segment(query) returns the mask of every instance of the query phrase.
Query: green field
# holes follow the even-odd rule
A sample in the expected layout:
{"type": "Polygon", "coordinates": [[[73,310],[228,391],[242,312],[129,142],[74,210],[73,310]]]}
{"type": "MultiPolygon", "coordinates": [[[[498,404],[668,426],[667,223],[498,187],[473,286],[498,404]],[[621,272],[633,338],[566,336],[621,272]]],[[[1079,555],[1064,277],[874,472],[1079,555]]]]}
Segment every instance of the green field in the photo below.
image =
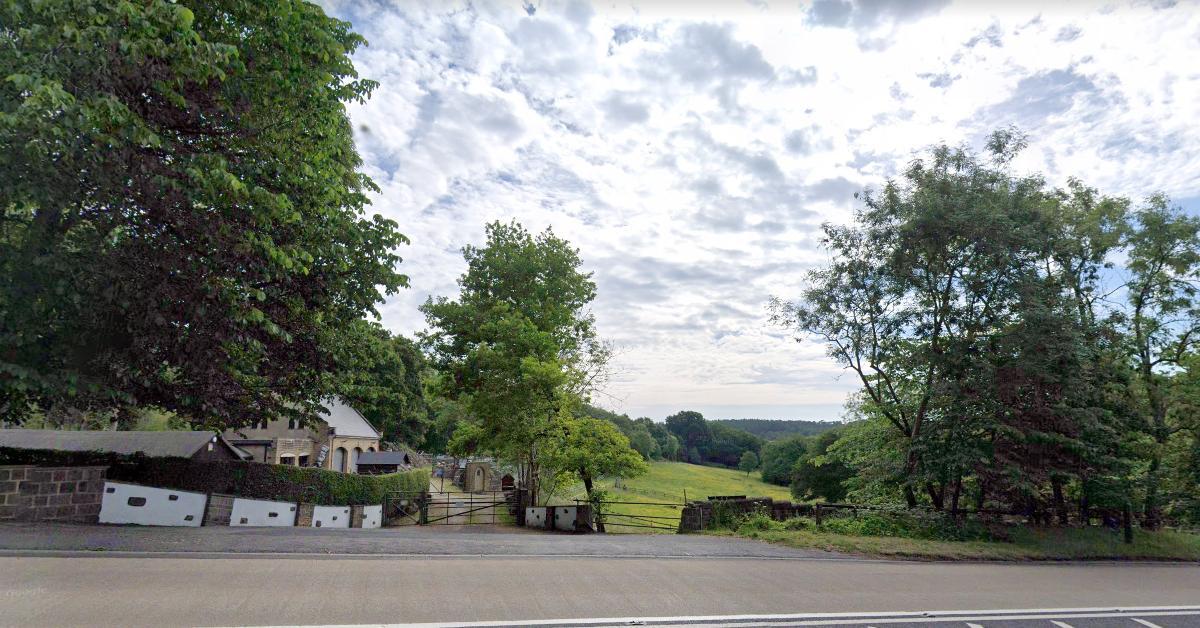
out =
{"type": "MultiPolygon", "coordinates": [[[[777,500],[791,500],[789,488],[763,483],[756,471],[748,474],[741,471],[674,462],[651,462],[648,474],[632,479],[615,481],[607,480],[599,483],[598,487],[608,492],[613,501],[679,505],[657,505],[625,504],[613,506],[611,510],[615,514],[631,515],[638,518],[613,516],[607,531],[614,532],[671,532],[677,525],[681,507],[685,500],[703,500],[709,496],[728,495],[745,495],[749,497],[770,497],[777,500]],[[671,530],[643,528],[636,525],[670,526],[671,530]]],[[[583,498],[582,486],[570,491],[570,498],[583,498]]]]}

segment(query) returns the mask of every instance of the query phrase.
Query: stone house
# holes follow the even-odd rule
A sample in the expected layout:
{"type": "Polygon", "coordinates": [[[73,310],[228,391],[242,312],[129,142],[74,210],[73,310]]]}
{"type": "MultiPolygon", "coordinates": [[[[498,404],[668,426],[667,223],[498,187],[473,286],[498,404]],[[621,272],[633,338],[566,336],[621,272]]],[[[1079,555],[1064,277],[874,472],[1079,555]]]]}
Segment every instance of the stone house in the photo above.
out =
{"type": "Polygon", "coordinates": [[[224,437],[239,448],[250,454],[252,459],[259,462],[321,468],[350,473],[357,473],[358,457],[365,452],[374,452],[380,449],[380,434],[360,413],[340,399],[329,399],[321,402],[325,410],[304,426],[295,419],[263,420],[251,426],[226,431],[224,437]]]}

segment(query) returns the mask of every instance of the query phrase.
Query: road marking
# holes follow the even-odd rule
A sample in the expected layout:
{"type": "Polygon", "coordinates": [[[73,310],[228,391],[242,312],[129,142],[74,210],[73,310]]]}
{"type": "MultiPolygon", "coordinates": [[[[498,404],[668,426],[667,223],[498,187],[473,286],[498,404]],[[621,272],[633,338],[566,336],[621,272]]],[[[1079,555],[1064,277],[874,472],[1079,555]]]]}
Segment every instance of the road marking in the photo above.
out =
{"type": "MultiPolygon", "coordinates": [[[[944,623],[983,628],[978,622],[1005,621],[1047,621],[1059,628],[1073,628],[1070,624],[1052,618],[1075,619],[1106,618],[1122,618],[1138,620],[1130,615],[1155,616],[1179,616],[1200,617],[1200,606],[1175,606],[1174,607],[1102,608],[943,611],[864,613],[829,613],[754,615],[586,618],[524,620],[499,620],[472,622],[442,622],[407,624],[358,624],[378,628],[452,628],[475,627],[501,628],[539,626],[611,627],[635,625],[667,627],[751,628],[774,624],[785,626],[845,626],[852,625],[870,628],[883,625],[944,623]]],[[[1147,628],[1154,625],[1143,621],[1147,628]]]]}
{"type": "Polygon", "coordinates": [[[1135,622],[1139,623],[1149,628],[1161,628],[1161,626],[1149,621],[1143,619],[1137,618],[1130,618],[1135,622]]]}

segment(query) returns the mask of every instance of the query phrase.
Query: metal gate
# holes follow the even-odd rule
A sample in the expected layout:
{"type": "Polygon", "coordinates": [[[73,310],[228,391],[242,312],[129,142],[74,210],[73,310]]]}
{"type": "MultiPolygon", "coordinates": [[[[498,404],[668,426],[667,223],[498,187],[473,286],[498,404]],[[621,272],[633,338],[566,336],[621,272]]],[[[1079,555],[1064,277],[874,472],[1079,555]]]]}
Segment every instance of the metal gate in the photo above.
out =
{"type": "Polygon", "coordinates": [[[518,505],[515,491],[484,491],[476,493],[397,492],[389,496],[385,505],[385,516],[391,525],[447,525],[510,524],[514,523],[518,505]]]}
{"type": "Polygon", "coordinates": [[[576,500],[577,504],[591,503],[595,507],[599,525],[607,532],[635,531],[626,528],[664,532],[678,532],[682,504],[676,503],[609,500],[598,501],[576,500]]]}

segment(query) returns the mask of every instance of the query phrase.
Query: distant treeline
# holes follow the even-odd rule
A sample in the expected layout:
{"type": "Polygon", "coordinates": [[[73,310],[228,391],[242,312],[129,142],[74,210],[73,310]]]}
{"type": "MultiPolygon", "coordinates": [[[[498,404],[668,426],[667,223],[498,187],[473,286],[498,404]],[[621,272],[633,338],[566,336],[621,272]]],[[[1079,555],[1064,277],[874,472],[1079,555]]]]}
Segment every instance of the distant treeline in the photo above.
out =
{"type": "Polygon", "coordinates": [[[630,439],[631,446],[649,460],[667,460],[688,462],[694,464],[719,465],[732,468],[738,467],[744,453],[748,451],[755,454],[755,461],[765,440],[749,432],[714,421],[708,421],[700,413],[692,411],[681,411],[667,418],[665,423],[657,423],[646,417],[631,419],[628,415],[618,414],[590,405],[583,411],[589,416],[610,421],[630,439]]]}
{"type": "Polygon", "coordinates": [[[787,420],[767,419],[716,419],[708,422],[723,425],[750,433],[763,439],[769,441],[796,435],[812,436],[835,428],[842,424],[834,421],[787,420]]]}

